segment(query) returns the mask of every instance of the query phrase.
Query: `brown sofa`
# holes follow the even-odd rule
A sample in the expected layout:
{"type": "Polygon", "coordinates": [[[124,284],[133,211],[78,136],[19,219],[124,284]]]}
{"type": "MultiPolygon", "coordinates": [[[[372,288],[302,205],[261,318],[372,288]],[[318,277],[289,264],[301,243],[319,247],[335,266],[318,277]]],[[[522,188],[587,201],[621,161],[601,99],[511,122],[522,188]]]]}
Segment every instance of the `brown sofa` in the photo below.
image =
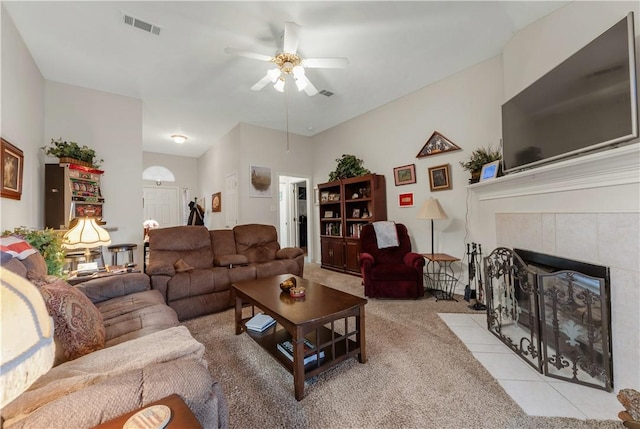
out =
{"type": "Polygon", "coordinates": [[[270,225],[248,224],[225,230],[209,230],[203,226],[181,226],[149,230],[149,260],[146,270],[151,279],[151,288],[161,292],[169,306],[175,310],[180,320],[191,318],[224,310],[232,306],[230,283],[288,273],[302,276],[304,267],[304,251],[300,248],[280,248],[275,227],[270,225]]]}
{"type": "MultiPolygon", "coordinates": [[[[42,427],[53,428],[89,428],[174,393],[182,397],[204,427],[228,427],[228,412],[225,398],[219,385],[210,375],[204,355],[204,346],[193,338],[185,326],[180,326],[175,311],[166,305],[160,292],[151,289],[147,274],[131,273],[96,279],[79,284],[74,287],[83,292],[101,313],[104,325],[105,347],[68,361],[57,364],[65,355],[57,353],[61,348],[56,338],[56,365],[34,383],[30,388],[0,410],[4,428],[42,427]]],[[[3,262],[0,271],[9,270],[25,278],[46,277],[46,265],[41,255],[36,252],[23,260],[15,258],[3,262]]]]}

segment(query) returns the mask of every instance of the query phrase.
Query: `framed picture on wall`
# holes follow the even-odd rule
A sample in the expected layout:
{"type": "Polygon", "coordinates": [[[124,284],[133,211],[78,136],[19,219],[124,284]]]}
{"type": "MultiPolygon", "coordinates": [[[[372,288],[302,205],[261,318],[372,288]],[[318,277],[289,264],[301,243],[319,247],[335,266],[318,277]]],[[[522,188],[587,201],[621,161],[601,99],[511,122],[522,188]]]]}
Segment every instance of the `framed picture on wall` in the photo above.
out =
{"type": "Polygon", "coordinates": [[[398,203],[399,203],[399,207],[413,207],[414,205],[414,194],[412,193],[401,193],[403,194],[399,194],[398,203]]]}
{"type": "Polygon", "coordinates": [[[1,139],[1,154],[0,167],[2,175],[2,186],[0,189],[0,196],[11,199],[20,200],[22,192],[24,160],[23,151],[14,146],[4,139],[1,139]]]}
{"type": "Polygon", "coordinates": [[[411,164],[403,166],[394,168],[394,173],[395,185],[397,186],[416,183],[415,164],[411,164]]]}
{"type": "Polygon", "coordinates": [[[460,147],[459,147],[437,131],[434,132],[417,155],[415,156],[418,158],[429,156],[452,151],[460,150],[460,147]]]}
{"type": "Polygon", "coordinates": [[[430,188],[431,191],[435,191],[446,190],[451,189],[450,174],[450,164],[446,164],[434,167],[428,169],[430,188]]]}
{"type": "Polygon", "coordinates": [[[250,188],[249,197],[257,197],[272,198],[272,176],[270,167],[261,167],[252,165],[250,168],[250,188]]]}
{"type": "Polygon", "coordinates": [[[212,206],[212,212],[221,212],[221,192],[217,192],[212,195],[212,203],[211,208],[212,206]]]}

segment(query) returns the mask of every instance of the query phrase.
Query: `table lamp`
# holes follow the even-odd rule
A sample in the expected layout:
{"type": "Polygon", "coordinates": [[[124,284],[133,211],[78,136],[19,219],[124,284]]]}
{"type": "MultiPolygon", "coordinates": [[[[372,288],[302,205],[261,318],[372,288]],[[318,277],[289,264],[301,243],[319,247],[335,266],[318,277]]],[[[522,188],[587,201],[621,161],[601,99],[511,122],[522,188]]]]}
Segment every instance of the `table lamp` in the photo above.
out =
{"type": "Polygon", "coordinates": [[[90,249],[101,246],[111,244],[111,240],[108,232],[96,223],[95,217],[91,217],[92,211],[86,209],[87,216],[76,219],[79,221],[69,230],[64,234],[62,246],[66,249],[84,249],[85,262],[89,262],[91,254],[90,249]]]}
{"type": "Polygon", "coordinates": [[[2,341],[0,341],[0,409],[12,401],[52,367],[55,355],[54,332],[53,320],[49,315],[43,298],[37,288],[26,279],[6,269],[0,268],[0,294],[1,322],[0,329],[2,341]]]}
{"type": "Polygon", "coordinates": [[[159,227],[159,223],[156,220],[150,219],[143,221],[144,235],[144,240],[147,241],[148,239],[148,234],[149,230],[154,229],[159,227]]]}
{"type": "Polygon", "coordinates": [[[447,219],[447,216],[440,204],[438,200],[433,198],[428,198],[423,204],[417,216],[418,219],[426,219],[431,220],[431,254],[434,255],[434,220],[447,219]]]}

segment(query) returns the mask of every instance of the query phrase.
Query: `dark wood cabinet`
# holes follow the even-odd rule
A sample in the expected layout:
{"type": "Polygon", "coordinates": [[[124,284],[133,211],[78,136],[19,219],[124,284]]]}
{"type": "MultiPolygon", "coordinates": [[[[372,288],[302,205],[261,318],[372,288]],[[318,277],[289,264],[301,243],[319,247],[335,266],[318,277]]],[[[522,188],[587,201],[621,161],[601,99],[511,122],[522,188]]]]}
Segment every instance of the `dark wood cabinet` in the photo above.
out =
{"type": "Polygon", "coordinates": [[[370,174],[363,176],[339,180],[318,185],[320,214],[321,256],[322,267],[358,275],[360,274],[359,259],[360,247],[359,238],[362,227],[368,223],[387,219],[386,190],[385,177],[381,175],[370,174]]]}

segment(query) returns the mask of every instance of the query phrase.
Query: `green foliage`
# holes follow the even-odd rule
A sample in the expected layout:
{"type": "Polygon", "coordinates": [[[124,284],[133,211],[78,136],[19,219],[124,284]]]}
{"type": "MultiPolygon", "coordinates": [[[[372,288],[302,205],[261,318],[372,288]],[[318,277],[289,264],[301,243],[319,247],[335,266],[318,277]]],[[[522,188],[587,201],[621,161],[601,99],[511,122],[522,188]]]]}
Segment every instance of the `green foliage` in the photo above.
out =
{"type": "Polygon", "coordinates": [[[468,161],[466,162],[460,162],[460,165],[466,170],[472,172],[481,170],[483,165],[491,162],[496,161],[501,159],[501,154],[499,149],[493,149],[489,144],[488,148],[480,147],[476,149],[472,152],[468,161]]]}
{"type": "Polygon", "coordinates": [[[13,232],[8,230],[4,231],[2,235],[14,235],[22,238],[39,251],[45,259],[47,266],[48,274],[58,276],[62,276],[62,269],[64,265],[64,251],[62,247],[62,233],[49,228],[43,230],[39,230],[20,228],[14,228],[13,232]]]}
{"type": "Polygon", "coordinates": [[[353,155],[343,154],[342,158],[336,159],[337,165],[336,170],[329,173],[329,181],[333,181],[335,180],[361,176],[372,173],[367,169],[363,167],[362,168],[363,160],[357,158],[353,155]]]}
{"type": "Polygon", "coordinates": [[[71,142],[63,141],[61,137],[57,140],[51,139],[51,145],[42,147],[47,155],[62,158],[71,158],[89,163],[94,167],[98,167],[105,160],[101,159],[97,160],[95,151],[85,145],[81,146],[75,142],[71,142]]]}

